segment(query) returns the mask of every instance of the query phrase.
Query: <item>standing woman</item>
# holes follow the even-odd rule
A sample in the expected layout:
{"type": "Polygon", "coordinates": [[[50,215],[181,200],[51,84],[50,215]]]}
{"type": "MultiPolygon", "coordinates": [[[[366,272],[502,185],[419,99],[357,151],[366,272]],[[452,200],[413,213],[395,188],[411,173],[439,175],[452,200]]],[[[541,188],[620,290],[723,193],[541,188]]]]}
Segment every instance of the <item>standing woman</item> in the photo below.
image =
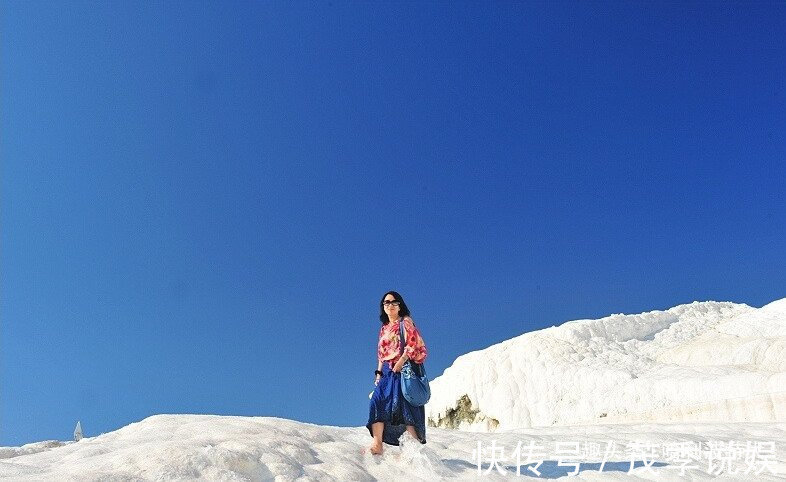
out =
{"type": "Polygon", "coordinates": [[[388,291],[380,302],[380,318],[382,325],[379,333],[378,350],[378,365],[375,374],[375,388],[371,399],[367,427],[374,440],[370,450],[372,454],[382,454],[383,442],[392,445],[399,445],[399,439],[406,429],[417,440],[425,445],[425,406],[413,406],[403,396],[401,387],[400,372],[407,359],[421,364],[427,356],[427,350],[420,334],[410,316],[410,312],[400,294],[394,291],[388,291]],[[405,329],[404,351],[401,356],[400,323],[404,323],[405,329]]]}

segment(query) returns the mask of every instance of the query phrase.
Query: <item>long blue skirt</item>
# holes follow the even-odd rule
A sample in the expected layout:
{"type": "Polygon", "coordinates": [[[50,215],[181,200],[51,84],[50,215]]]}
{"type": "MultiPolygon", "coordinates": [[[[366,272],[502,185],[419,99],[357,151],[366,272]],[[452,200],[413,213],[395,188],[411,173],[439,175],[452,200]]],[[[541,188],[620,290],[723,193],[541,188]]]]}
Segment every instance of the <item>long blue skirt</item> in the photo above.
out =
{"type": "Polygon", "coordinates": [[[405,399],[401,390],[400,373],[394,373],[387,362],[383,365],[383,375],[375,389],[370,401],[368,422],[366,426],[373,438],[372,424],[376,422],[384,422],[383,442],[390,445],[399,445],[398,439],[406,430],[407,425],[413,425],[422,445],[426,443],[425,432],[425,406],[414,406],[405,399]]]}

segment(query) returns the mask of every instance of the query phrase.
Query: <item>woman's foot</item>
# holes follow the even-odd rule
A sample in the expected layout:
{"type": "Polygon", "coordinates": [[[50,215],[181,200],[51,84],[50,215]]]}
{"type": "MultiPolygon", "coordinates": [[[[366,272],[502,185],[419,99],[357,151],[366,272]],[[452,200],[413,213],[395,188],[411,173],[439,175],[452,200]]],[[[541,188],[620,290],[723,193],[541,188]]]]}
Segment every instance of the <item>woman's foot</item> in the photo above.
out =
{"type": "Polygon", "coordinates": [[[370,453],[374,455],[382,455],[383,451],[382,443],[380,442],[374,442],[369,449],[370,453]]]}

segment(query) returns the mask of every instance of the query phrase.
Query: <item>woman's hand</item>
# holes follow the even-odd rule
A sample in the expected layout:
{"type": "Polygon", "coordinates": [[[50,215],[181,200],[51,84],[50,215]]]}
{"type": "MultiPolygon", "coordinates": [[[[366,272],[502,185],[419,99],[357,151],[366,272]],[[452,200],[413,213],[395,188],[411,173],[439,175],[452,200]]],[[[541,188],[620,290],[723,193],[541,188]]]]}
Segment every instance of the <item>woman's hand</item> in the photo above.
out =
{"type": "Polygon", "coordinates": [[[381,378],[381,376],[377,374],[375,377],[375,381],[374,382],[375,386],[378,385],[379,382],[381,378]]]}
{"type": "Polygon", "coordinates": [[[402,370],[403,366],[409,359],[409,358],[405,352],[399,359],[395,365],[393,366],[392,371],[398,373],[402,370]]]}

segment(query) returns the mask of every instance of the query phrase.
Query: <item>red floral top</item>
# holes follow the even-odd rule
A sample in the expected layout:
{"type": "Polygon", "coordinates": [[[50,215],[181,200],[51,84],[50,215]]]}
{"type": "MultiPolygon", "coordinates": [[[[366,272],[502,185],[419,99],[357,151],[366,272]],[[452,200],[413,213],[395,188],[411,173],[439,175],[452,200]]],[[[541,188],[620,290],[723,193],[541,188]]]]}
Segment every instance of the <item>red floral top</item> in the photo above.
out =
{"type": "MultiPolygon", "coordinates": [[[[378,350],[378,360],[382,362],[389,361],[391,369],[400,358],[400,346],[399,342],[400,334],[400,329],[399,320],[393,322],[389,322],[381,327],[379,335],[378,350]]],[[[411,317],[404,317],[405,325],[406,344],[404,350],[409,359],[417,363],[423,363],[427,355],[427,350],[422,338],[411,317]]]]}

